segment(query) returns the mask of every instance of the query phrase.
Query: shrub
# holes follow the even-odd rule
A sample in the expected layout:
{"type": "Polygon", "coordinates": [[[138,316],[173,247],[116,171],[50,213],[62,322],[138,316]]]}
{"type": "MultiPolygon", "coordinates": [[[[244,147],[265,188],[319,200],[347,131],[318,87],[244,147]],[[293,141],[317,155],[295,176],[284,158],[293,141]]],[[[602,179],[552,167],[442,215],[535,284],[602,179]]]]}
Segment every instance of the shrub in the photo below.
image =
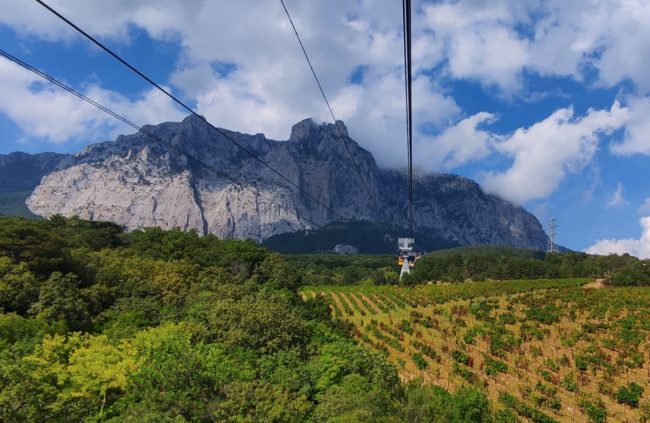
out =
{"type": "Polygon", "coordinates": [[[554,304],[548,304],[541,308],[533,308],[526,310],[526,315],[528,320],[534,320],[547,325],[558,322],[560,318],[559,308],[554,304]]]}
{"type": "Polygon", "coordinates": [[[529,419],[536,423],[553,423],[557,421],[533,407],[517,399],[513,396],[503,391],[499,396],[499,400],[503,405],[516,411],[521,416],[529,419]]]}
{"type": "Polygon", "coordinates": [[[511,324],[511,325],[516,323],[516,319],[513,313],[507,312],[508,313],[501,314],[499,317],[499,322],[503,324],[511,324]]]}
{"type": "Polygon", "coordinates": [[[572,392],[576,392],[577,388],[577,385],[573,377],[573,373],[565,376],[562,382],[562,385],[567,391],[572,392]]]}
{"type": "Polygon", "coordinates": [[[575,365],[577,370],[582,371],[587,371],[588,369],[588,361],[587,357],[580,355],[575,355],[575,365]]]}
{"type": "Polygon", "coordinates": [[[428,366],[428,364],[421,353],[413,353],[411,356],[416,365],[420,370],[425,370],[428,366]]]}
{"type": "Polygon", "coordinates": [[[469,382],[474,384],[478,382],[479,380],[477,376],[471,371],[465,367],[457,363],[453,363],[453,373],[458,375],[469,382]]]}
{"type": "Polygon", "coordinates": [[[505,373],[508,371],[508,367],[506,363],[500,360],[493,359],[489,357],[485,357],[485,373],[491,376],[495,375],[499,373],[505,373]]]}
{"type": "Polygon", "coordinates": [[[423,343],[418,341],[414,341],[412,344],[413,346],[427,356],[434,360],[436,360],[438,357],[434,349],[428,344],[423,343]]]}
{"type": "Polygon", "coordinates": [[[468,355],[461,351],[457,350],[456,350],[452,352],[452,357],[456,362],[461,364],[468,365],[470,364],[470,359],[468,355]]]}
{"type": "Polygon", "coordinates": [[[491,354],[496,356],[503,357],[505,356],[504,351],[511,352],[516,348],[521,345],[521,338],[514,335],[514,333],[502,328],[495,328],[491,330],[490,349],[491,354]]]}
{"type": "Polygon", "coordinates": [[[402,320],[399,327],[402,331],[410,335],[414,334],[413,333],[413,329],[409,321],[407,320],[402,320]]]}
{"type": "Polygon", "coordinates": [[[619,403],[628,405],[634,408],[638,408],[641,395],[643,394],[644,388],[636,383],[632,382],[625,386],[620,387],[615,396],[616,401],[619,403]]]}
{"type": "Polygon", "coordinates": [[[582,410],[587,416],[590,422],[595,423],[602,423],[606,422],[607,418],[607,411],[603,402],[599,399],[595,400],[583,399],[580,402],[580,406],[582,410]]]}

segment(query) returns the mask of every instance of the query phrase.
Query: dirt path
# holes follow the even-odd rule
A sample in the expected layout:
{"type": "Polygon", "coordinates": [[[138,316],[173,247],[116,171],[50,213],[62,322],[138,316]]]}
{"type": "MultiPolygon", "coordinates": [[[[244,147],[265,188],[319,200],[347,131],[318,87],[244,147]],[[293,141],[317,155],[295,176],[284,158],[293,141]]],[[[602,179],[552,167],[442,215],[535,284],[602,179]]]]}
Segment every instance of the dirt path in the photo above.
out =
{"type": "Polygon", "coordinates": [[[584,290],[585,289],[601,289],[606,287],[606,284],[607,280],[605,279],[596,279],[596,280],[587,284],[583,285],[584,290]]]}

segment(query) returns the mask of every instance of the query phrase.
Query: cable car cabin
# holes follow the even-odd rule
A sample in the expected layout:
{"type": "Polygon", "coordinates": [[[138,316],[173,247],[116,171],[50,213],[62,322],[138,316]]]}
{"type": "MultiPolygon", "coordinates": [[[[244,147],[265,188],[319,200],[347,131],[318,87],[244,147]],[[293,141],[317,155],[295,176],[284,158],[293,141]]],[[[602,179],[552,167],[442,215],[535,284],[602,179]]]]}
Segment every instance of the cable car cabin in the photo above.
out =
{"type": "Polygon", "coordinates": [[[398,259],[397,257],[398,264],[401,268],[406,260],[408,262],[409,268],[413,268],[417,260],[421,257],[421,253],[414,251],[414,238],[398,238],[398,259]]]}

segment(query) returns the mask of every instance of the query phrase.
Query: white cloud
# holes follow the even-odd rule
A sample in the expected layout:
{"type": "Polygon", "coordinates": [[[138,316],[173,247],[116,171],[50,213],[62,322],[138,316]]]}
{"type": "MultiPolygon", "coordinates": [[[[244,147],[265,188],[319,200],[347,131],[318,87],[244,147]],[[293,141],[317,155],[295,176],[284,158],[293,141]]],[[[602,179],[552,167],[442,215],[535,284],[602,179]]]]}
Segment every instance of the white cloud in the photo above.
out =
{"type": "Polygon", "coordinates": [[[615,154],[623,156],[630,156],[636,154],[641,154],[650,155],[650,96],[643,98],[633,98],[628,103],[628,107],[630,111],[630,118],[627,124],[623,140],[619,143],[611,145],[611,151],[615,154]]]}
{"type": "Polygon", "coordinates": [[[646,0],[600,0],[596,2],[589,0],[497,0],[489,2],[466,0],[444,0],[423,6],[421,34],[435,50],[443,49],[444,55],[431,57],[430,67],[447,61],[447,68],[451,77],[477,80],[486,85],[496,85],[507,92],[520,88],[521,72],[527,69],[551,76],[568,76],[580,81],[584,80],[585,69],[592,68],[598,70],[598,84],[611,87],[628,78],[646,93],[650,92],[650,74],[647,70],[650,50],[650,3],[646,0]]]}
{"type": "Polygon", "coordinates": [[[611,254],[622,254],[626,253],[644,259],[650,259],[650,216],[641,218],[640,222],[642,229],[642,233],[640,239],[616,239],[600,240],[594,245],[586,249],[585,252],[592,254],[604,255],[611,254]]]}
{"type": "Polygon", "coordinates": [[[617,185],[616,189],[607,203],[607,206],[613,208],[618,208],[623,207],[629,205],[629,202],[624,198],[623,193],[623,185],[619,182],[617,185]]]}
{"type": "MultiPolygon", "coordinates": [[[[483,111],[458,122],[463,114],[451,95],[422,72],[440,68],[444,77],[475,80],[511,93],[521,89],[524,70],[582,80],[585,67],[599,70],[599,84],[611,86],[628,77],[643,91],[650,92],[650,74],[647,70],[650,47],[650,4],[647,0],[496,0],[489,2],[470,0],[433,2],[417,1],[414,10],[413,56],[416,70],[414,94],[417,163],[427,169],[446,170],[487,156],[498,138],[477,127],[492,115],[483,111]],[[442,134],[432,138],[424,129],[431,128],[442,134]]],[[[162,0],[117,0],[110,2],[91,2],[83,0],[53,0],[49,3],[84,28],[114,44],[128,45],[132,27],[141,28],[156,40],[175,40],[182,49],[176,70],[168,81],[196,104],[200,112],[216,125],[244,132],[263,132],[272,139],[288,139],[291,124],[308,117],[329,121],[329,117],[279,2],[256,1],[162,0]],[[214,63],[234,64],[234,70],[226,75],[213,71],[214,63]]],[[[401,6],[399,2],[286,0],[337,116],[345,120],[353,137],[374,153],[380,165],[397,167],[404,165],[404,104],[402,78],[401,6]],[[361,66],[365,72],[359,85],[349,81],[350,74],[361,66]]],[[[495,148],[515,160],[512,168],[505,173],[488,175],[486,180],[492,191],[518,202],[549,195],[568,173],[581,167],[592,158],[600,136],[621,127],[627,107],[593,112],[576,119],[571,109],[561,109],[545,120],[513,134],[495,148]]],[[[5,102],[5,112],[30,134],[61,142],[106,124],[105,120],[75,103],[53,96],[61,117],[39,124],[36,116],[5,102]]],[[[0,21],[22,33],[53,41],[73,42],[79,36],[35,2],[0,1],[0,21]]],[[[648,119],[650,100],[646,98],[629,104],[629,122],[623,142],[611,148],[618,154],[650,153],[648,119]]],[[[147,94],[160,103],[148,109],[142,102],[104,93],[111,103],[153,123],[173,115],[163,99],[147,94]]],[[[51,94],[46,90],[33,88],[26,93],[30,104],[51,94]]]]}
{"type": "MultiPolygon", "coordinates": [[[[6,115],[16,123],[26,135],[46,139],[54,143],[62,143],[74,139],[85,138],[85,141],[95,142],[109,136],[114,136],[118,130],[127,130],[125,125],[91,105],[48,83],[35,75],[4,58],[0,58],[0,112],[6,115]]],[[[176,120],[183,116],[163,94],[153,90],[144,93],[139,99],[131,100],[118,93],[103,89],[96,85],[91,85],[80,91],[89,97],[140,125],[161,120],[176,120]]]]}
{"type": "Polygon", "coordinates": [[[597,149],[600,138],[604,135],[609,134],[624,125],[628,117],[628,110],[615,101],[610,110],[589,110],[585,116],[576,118],[572,108],[560,109],[544,120],[535,124],[528,128],[520,128],[511,136],[496,145],[497,150],[514,159],[512,166],[503,173],[488,173],[483,181],[486,190],[518,204],[548,196],[556,189],[568,173],[580,170],[591,161],[597,149]]]}
{"type": "Polygon", "coordinates": [[[492,152],[490,148],[495,139],[494,135],[485,130],[477,129],[480,124],[492,122],[497,116],[482,112],[460,121],[455,125],[447,128],[444,132],[437,136],[428,138],[418,150],[417,163],[422,166],[426,165],[438,171],[448,170],[470,162],[479,160],[488,156],[492,152]]]}
{"type": "Polygon", "coordinates": [[[650,50],[650,3],[646,0],[614,0],[607,2],[602,2],[592,9],[590,19],[586,20],[586,27],[592,37],[589,41],[593,44],[592,52],[602,49],[602,55],[594,60],[595,66],[599,69],[602,83],[611,86],[627,78],[631,79],[645,92],[650,92],[650,74],[648,70],[650,50]]]}
{"type": "MultiPolygon", "coordinates": [[[[400,69],[383,75],[369,75],[368,80],[361,85],[355,114],[346,119],[350,135],[373,153],[378,162],[383,166],[402,167],[406,165],[406,135],[403,91],[404,87],[400,69]]],[[[414,137],[414,151],[428,151],[428,140],[421,127],[425,124],[436,127],[445,127],[455,120],[461,111],[453,99],[438,92],[429,79],[420,77],[413,81],[413,90],[419,94],[413,99],[414,137]]],[[[430,169],[431,165],[420,160],[420,152],[415,162],[430,169]]]]}
{"type": "Polygon", "coordinates": [[[510,91],[520,87],[519,73],[529,61],[527,41],[519,36],[512,27],[514,21],[511,11],[502,4],[467,2],[428,4],[423,7],[423,18],[426,28],[432,30],[433,37],[430,41],[434,44],[441,43],[446,54],[449,72],[454,78],[465,79],[476,79],[487,85],[497,85],[506,90],[510,91]]]}

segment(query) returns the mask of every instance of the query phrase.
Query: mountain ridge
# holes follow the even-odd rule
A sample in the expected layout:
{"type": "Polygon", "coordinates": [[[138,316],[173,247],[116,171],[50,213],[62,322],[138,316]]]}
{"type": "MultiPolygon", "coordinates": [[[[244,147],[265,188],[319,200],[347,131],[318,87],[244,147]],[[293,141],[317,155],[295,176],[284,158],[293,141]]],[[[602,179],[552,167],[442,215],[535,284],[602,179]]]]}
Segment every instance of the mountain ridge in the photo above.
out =
{"type": "MultiPolygon", "coordinates": [[[[309,198],[206,125],[200,117],[190,116],[181,121],[150,125],[146,129],[239,182],[235,183],[201,167],[185,156],[153,142],[143,134],[121,135],[114,140],[90,145],[75,155],[64,155],[55,168],[46,173],[26,202],[34,214],[46,217],[54,214],[75,215],[93,220],[110,220],[132,229],[148,226],[177,227],[225,237],[265,239],[283,233],[318,228],[342,219],[309,198]]],[[[406,176],[399,171],[379,168],[372,154],[349,137],[344,122],[338,123],[373,199],[372,205],[335,124],[318,124],[309,118],[292,126],[291,136],[285,141],[267,139],[263,134],[249,135],[223,129],[229,136],[346,219],[406,226],[406,176]]],[[[477,183],[467,178],[448,174],[423,174],[414,179],[415,221],[417,230],[459,245],[490,244],[539,249],[545,249],[547,238],[538,220],[524,209],[484,192],[477,183]]]]}

